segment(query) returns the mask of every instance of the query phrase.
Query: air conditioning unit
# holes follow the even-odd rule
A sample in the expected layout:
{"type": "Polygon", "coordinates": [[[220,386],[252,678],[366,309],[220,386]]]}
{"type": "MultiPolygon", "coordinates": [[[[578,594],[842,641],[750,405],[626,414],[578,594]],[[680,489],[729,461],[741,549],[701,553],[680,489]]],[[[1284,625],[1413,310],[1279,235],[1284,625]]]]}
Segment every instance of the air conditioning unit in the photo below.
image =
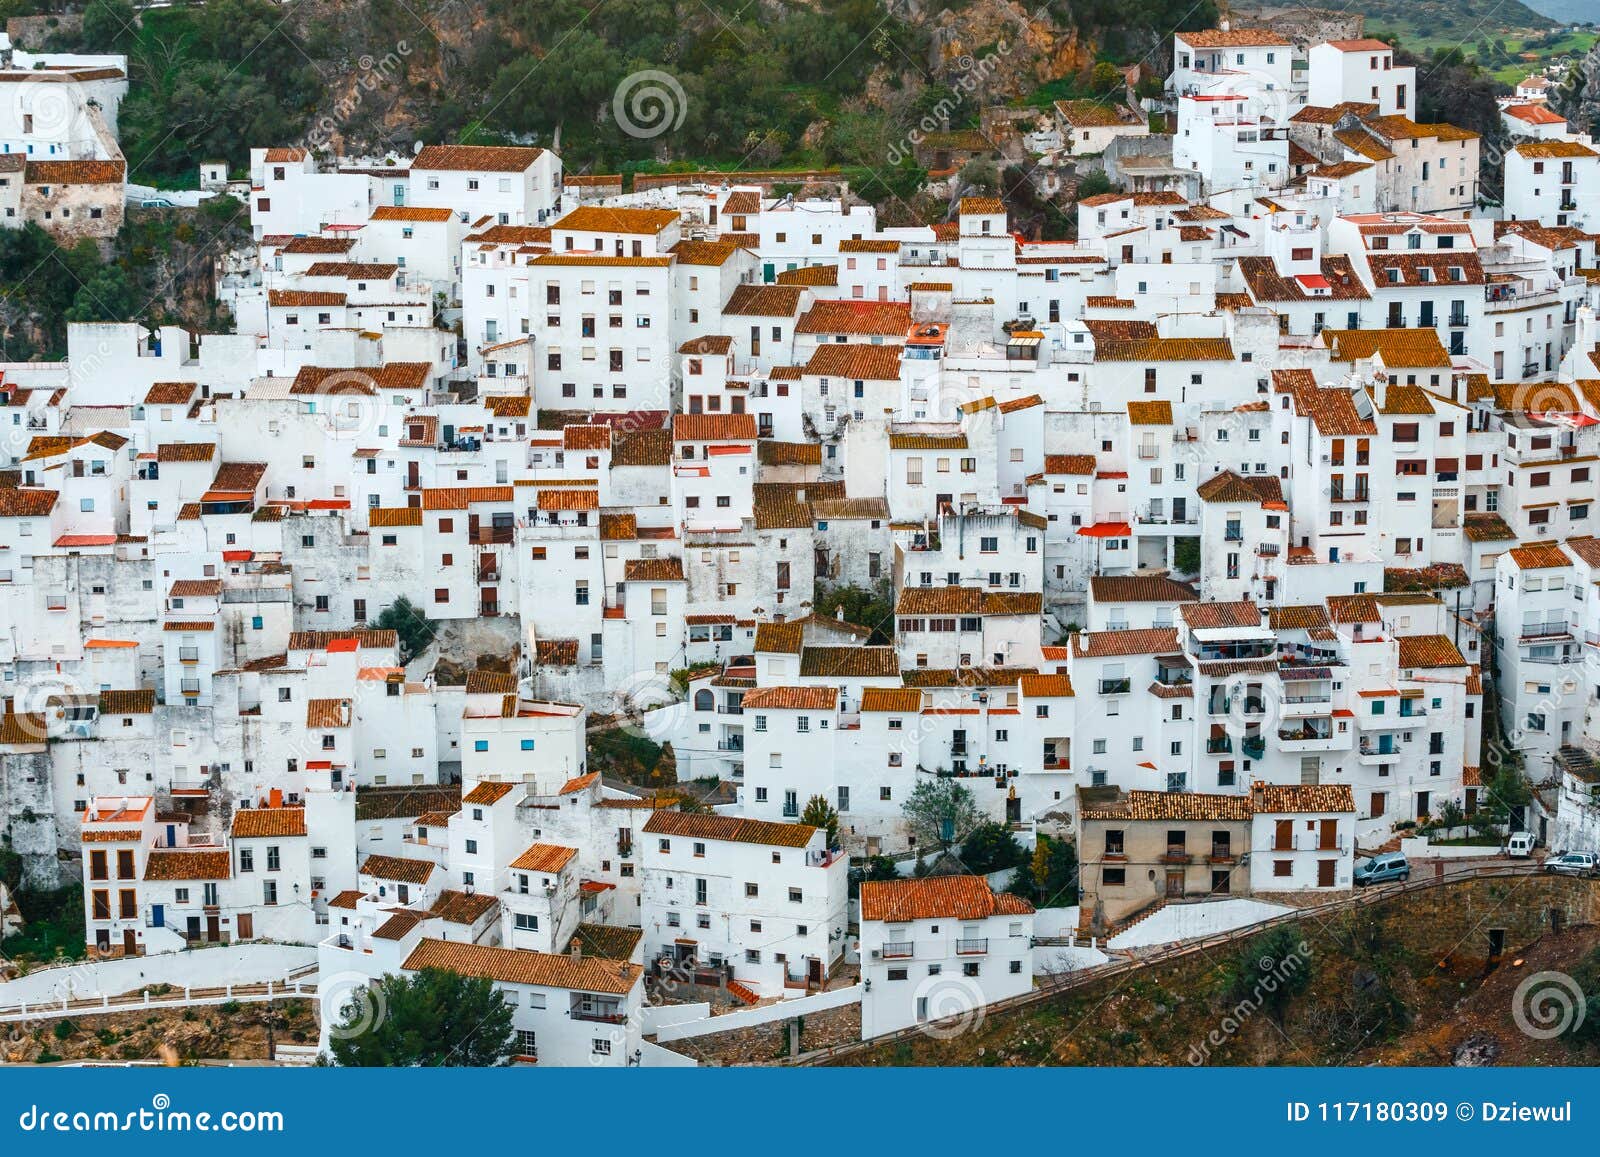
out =
{"type": "Polygon", "coordinates": [[[870,955],[871,959],[881,959],[881,950],[877,949],[872,949],[870,955]]]}

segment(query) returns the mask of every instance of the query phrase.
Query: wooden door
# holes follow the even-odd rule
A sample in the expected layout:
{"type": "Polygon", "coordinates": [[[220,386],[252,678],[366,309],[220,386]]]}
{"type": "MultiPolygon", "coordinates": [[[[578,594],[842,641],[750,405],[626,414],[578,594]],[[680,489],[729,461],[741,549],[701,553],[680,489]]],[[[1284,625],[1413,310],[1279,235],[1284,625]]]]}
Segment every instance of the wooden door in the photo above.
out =
{"type": "Polygon", "coordinates": [[[247,913],[242,913],[237,916],[237,940],[248,940],[253,938],[253,914],[247,913]]]}
{"type": "Polygon", "coordinates": [[[1337,860],[1318,860],[1318,886],[1326,888],[1334,886],[1337,860]]]}
{"type": "Polygon", "coordinates": [[[1293,849],[1292,820],[1282,819],[1275,822],[1275,830],[1273,846],[1275,850],[1289,850],[1293,849]]]}
{"type": "Polygon", "coordinates": [[[208,915],[206,918],[206,941],[214,943],[220,941],[220,934],[219,917],[215,915],[208,915]]]}
{"type": "Polygon", "coordinates": [[[1324,819],[1320,821],[1319,846],[1320,850],[1334,850],[1337,846],[1337,821],[1333,819],[1324,819]]]}
{"type": "Polygon", "coordinates": [[[138,954],[135,933],[133,929],[125,929],[123,935],[123,952],[124,956],[134,956],[138,954]]]}
{"type": "Polygon", "coordinates": [[[808,983],[820,985],[823,980],[821,960],[811,957],[808,961],[808,983]]]}

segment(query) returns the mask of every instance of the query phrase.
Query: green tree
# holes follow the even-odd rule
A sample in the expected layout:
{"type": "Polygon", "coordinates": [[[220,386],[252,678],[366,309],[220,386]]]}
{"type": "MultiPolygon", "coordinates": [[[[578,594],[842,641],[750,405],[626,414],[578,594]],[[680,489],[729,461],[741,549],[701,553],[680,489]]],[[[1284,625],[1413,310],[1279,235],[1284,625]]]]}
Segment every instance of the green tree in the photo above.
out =
{"type": "Polygon", "coordinates": [[[1112,62],[1102,61],[1093,66],[1090,78],[1090,88],[1095,94],[1110,95],[1124,86],[1125,82],[1122,72],[1112,62]]]}
{"type": "Polygon", "coordinates": [[[982,821],[982,815],[971,792],[955,778],[941,776],[920,779],[902,807],[902,815],[916,837],[919,849],[934,846],[944,853],[960,841],[982,821]]]}
{"type": "Polygon", "coordinates": [[[1050,907],[1069,906],[1078,900],[1078,866],[1075,844],[1067,840],[1040,834],[1032,857],[1030,874],[1034,890],[1033,896],[1041,906],[1050,907]]]}
{"type": "Polygon", "coordinates": [[[138,29],[136,12],[130,0],[92,0],[83,10],[82,41],[86,50],[97,52],[126,52],[137,39],[138,29]]]}
{"type": "Polygon", "coordinates": [[[426,649],[437,633],[437,625],[428,619],[403,594],[381,613],[373,625],[375,629],[397,631],[400,644],[401,662],[407,662],[417,654],[426,649]]]}
{"type": "Polygon", "coordinates": [[[879,855],[868,857],[851,867],[848,876],[851,896],[859,895],[859,885],[864,881],[892,881],[900,878],[898,868],[893,860],[886,856],[879,855]]]}
{"type": "Polygon", "coordinates": [[[1113,190],[1112,182],[1104,171],[1096,169],[1084,174],[1077,184],[1075,192],[1075,199],[1080,201],[1086,198],[1099,195],[1113,190]]]}
{"type": "Polygon", "coordinates": [[[1281,1025],[1285,1013],[1295,997],[1308,987],[1312,978],[1311,961],[1302,950],[1299,935],[1293,928],[1285,927],[1273,930],[1254,940],[1237,955],[1232,964],[1233,979],[1229,991],[1229,1001],[1236,1007],[1247,1003],[1255,1008],[1264,1008],[1273,1019],[1281,1025]]]}
{"type": "Polygon", "coordinates": [[[1444,802],[1440,807],[1436,822],[1439,829],[1443,831],[1447,839],[1451,837],[1454,830],[1466,824],[1467,818],[1461,805],[1452,799],[1444,802]]]}
{"type": "Polygon", "coordinates": [[[825,829],[828,848],[838,847],[839,827],[839,815],[822,794],[811,796],[800,814],[799,823],[825,829]]]}
{"type": "Polygon", "coordinates": [[[892,586],[886,581],[871,589],[853,585],[835,586],[820,590],[817,595],[813,610],[819,618],[841,618],[844,622],[869,629],[872,633],[868,640],[869,645],[892,645],[894,598],[892,586]]]}
{"type": "Polygon", "coordinates": [[[341,1010],[330,1044],[332,1062],[344,1067],[490,1067],[504,1064],[514,1054],[512,1014],[501,993],[490,980],[437,969],[425,969],[412,976],[388,975],[356,992],[341,1010]]]}
{"type": "Polygon", "coordinates": [[[1028,861],[1028,855],[1006,824],[985,820],[972,829],[960,846],[960,859],[967,870],[975,874],[984,875],[1015,867],[1028,861]]]}

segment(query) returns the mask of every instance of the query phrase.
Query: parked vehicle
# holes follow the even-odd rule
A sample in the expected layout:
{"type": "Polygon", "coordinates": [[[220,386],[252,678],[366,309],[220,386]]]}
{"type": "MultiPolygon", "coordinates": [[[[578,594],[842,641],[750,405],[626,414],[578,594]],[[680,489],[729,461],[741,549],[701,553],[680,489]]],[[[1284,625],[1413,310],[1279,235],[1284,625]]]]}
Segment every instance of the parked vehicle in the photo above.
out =
{"type": "Polygon", "coordinates": [[[1395,852],[1379,854],[1365,861],[1356,867],[1353,876],[1354,883],[1357,887],[1396,881],[1405,881],[1409,878],[1411,870],[1407,858],[1402,853],[1395,852]]]}
{"type": "Polygon", "coordinates": [[[1592,877],[1597,874],[1597,860],[1594,854],[1588,853],[1568,852],[1544,861],[1543,870],[1548,873],[1592,877]]]}
{"type": "Polygon", "coordinates": [[[1506,855],[1515,858],[1526,858],[1530,856],[1535,842],[1531,832],[1515,832],[1510,835],[1504,849],[1506,855]]]}

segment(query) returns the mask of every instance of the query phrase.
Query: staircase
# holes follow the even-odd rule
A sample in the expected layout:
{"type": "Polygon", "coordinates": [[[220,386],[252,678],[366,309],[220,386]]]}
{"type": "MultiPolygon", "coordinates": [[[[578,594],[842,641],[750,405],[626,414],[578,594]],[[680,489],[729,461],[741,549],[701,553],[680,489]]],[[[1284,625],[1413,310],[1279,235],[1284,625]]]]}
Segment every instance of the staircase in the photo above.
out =
{"type": "Polygon", "coordinates": [[[735,980],[729,980],[725,986],[727,991],[738,1000],[747,1005],[755,1005],[760,999],[754,991],[742,983],[735,980]]]}
{"type": "Polygon", "coordinates": [[[285,1044],[276,1044],[275,1049],[275,1057],[281,1066],[308,1067],[314,1065],[319,1051],[315,1045],[285,1044]]]}
{"type": "Polygon", "coordinates": [[[1554,758],[1557,767],[1584,783],[1593,784],[1600,782],[1600,765],[1596,764],[1594,753],[1586,747],[1568,744],[1563,744],[1558,749],[1554,758]]]}
{"type": "Polygon", "coordinates": [[[1108,941],[1112,938],[1128,931],[1147,920],[1166,907],[1168,902],[1166,899],[1161,899],[1121,923],[1112,925],[1108,930],[1104,939],[1108,941]]]}

